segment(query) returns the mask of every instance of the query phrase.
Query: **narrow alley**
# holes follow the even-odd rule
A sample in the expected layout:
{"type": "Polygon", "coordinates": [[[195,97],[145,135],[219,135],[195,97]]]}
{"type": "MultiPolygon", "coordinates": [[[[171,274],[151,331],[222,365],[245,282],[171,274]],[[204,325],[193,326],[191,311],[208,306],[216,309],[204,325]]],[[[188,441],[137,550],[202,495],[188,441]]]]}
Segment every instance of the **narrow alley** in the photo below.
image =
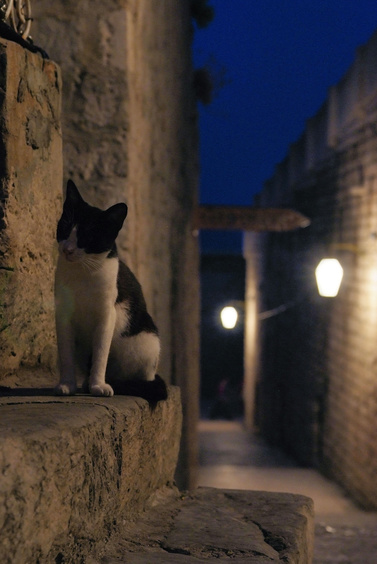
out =
{"type": "Polygon", "coordinates": [[[200,464],[199,475],[199,486],[222,488],[288,492],[306,495],[314,500],[316,515],[315,548],[313,564],[377,564],[377,513],[369,513],[357,508],[338,486],[313,469],[299,467],[283,453],[276,449],[269,447],[259,436],[250,436],[237,421],[216,421],[202,420],[199,425],[200,464]]]}

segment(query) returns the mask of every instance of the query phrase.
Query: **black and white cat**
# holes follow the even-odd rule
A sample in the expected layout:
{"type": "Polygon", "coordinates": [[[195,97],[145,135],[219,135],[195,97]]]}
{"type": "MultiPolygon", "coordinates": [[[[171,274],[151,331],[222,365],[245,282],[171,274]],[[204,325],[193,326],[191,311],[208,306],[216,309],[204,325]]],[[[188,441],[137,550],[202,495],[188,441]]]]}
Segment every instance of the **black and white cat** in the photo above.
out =
{"type": "Polygon", "coordinates": [[[140,396],[153,403],[168,397],[165,383],[156,373],[160,351],[160,342],[157,329],[147,310],[141,287],[129,268],[118,258],[115,240],[127,215],[127,206],[123,203],[116,204],[104,211],[90,205],[84,201],[74,183],[69,179],[62,214],[57,227],[57,237],[59,253],[55,282],[56,324],[60,379],[54,391],[60,395],[70,395],[76,393],[78,380],[84,378],[84,389],[97,396],[111,396],[115,393],[140,396]]]}

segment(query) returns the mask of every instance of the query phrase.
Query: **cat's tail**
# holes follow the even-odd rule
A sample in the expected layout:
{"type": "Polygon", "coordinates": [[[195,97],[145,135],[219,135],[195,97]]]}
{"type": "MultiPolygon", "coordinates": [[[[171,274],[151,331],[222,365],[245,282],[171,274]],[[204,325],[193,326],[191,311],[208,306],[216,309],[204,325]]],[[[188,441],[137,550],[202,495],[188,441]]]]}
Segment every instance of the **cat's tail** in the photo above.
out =
{"type": "Polygon", "coordinates": [[[111,385],[113,388],[115,394],[122,395],[127,395],[140,397],[148,401],[152,406],[156,405],[158,401],[165,400],[167,399],[168,395],[167,387],[165,381],[160,376],[156,374],[155,379],[151,381],[139,380],[119,380],[111,381],[111,385]]]}

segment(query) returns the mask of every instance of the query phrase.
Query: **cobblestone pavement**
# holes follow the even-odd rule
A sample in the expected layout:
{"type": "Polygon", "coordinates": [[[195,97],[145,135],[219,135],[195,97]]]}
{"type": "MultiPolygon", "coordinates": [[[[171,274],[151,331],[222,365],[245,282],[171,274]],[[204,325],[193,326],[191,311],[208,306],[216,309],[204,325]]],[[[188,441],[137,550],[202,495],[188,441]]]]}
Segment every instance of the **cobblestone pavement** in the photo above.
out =
{"type": "Polygon", "coordinates": [[[258,437],[252,437],[244,430],[239,422],[217,421],[202,420],[199,425],[200,453],[199,485],[209,487],[289,492],[307,495],[314,500],[316,512],[316,526],[314,564],[377,564],[377,513],[368,513],[357,508],[338,486],[325,478],[315,470],[297,467],[293,461],[278,450],[269,447],[258,437]]]}

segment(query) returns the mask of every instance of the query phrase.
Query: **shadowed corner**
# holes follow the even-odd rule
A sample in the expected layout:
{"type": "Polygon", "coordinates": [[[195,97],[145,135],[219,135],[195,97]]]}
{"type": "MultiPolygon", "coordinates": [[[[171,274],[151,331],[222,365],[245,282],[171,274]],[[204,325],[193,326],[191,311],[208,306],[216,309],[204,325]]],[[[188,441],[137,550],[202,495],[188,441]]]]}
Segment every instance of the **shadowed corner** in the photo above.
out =
{"type": "Polygon", "coordinates": [[[159,402],[168,398],[168,390],[165,382],[157,373],[153,381],[137,380],[124,380],[112,381],[111,384],[116,395],[123,395],[139,397],[148,401],[150,407],[153,411],[159,402]]]}
{"type": "MultiPolygon", "coordinates": [[[[149,382],[143,381],[123,381],[111,382],[114,389],[115,395],[123,395],[133,397],[138,397],[147,400],[152,411],[155,409],[159,401],[168,399],[168,390],[165,381],[159,375],[155,375],[155,380],[149,382]]],[[[20,387],[14,388],[7,386],[0,386],[0,397],[35,397],[39,396],[48,397],[57,397],[54,392],[54,388],[46,387],[35,388],[33,387],[20,387]]],[[[89,390],[86,386],[82,386],[75,395],[81,395],[90,396],[89,390]]],[[[60,399],[65,396],[59,396],[60,399]]]]}
{"type": "Polygon", "coordinates": [[[13,388],[6,386],[0,386],[0,397],[26,397],[47,396],[45,397],[51,396],[55,396],[53,388],[34,388],[30,387],[26,388],[22,387],[18,388],[13,388]]]}

